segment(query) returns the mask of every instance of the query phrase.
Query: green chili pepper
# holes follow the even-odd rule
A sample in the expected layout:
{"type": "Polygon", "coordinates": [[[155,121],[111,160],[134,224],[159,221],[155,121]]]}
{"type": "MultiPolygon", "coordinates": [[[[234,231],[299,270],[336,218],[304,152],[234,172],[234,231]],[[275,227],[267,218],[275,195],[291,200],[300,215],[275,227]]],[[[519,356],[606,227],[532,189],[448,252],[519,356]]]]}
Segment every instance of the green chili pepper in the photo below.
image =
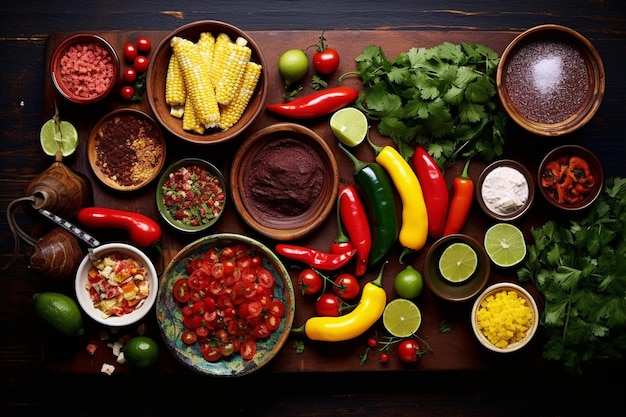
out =
{"type": "Polygon", "coordinates": [[[382,260],[397,241],[399,234],[399,223],[393,186],[388,175],[383,167],[377,163],[366,163],[358,159],[350,152],[340,144],[338,144],[354,164],[354,177],[361,192],[365,195],[364,202],[369,215],[372,237],[371,251],[368,263],[371,267],[382,260]]]}

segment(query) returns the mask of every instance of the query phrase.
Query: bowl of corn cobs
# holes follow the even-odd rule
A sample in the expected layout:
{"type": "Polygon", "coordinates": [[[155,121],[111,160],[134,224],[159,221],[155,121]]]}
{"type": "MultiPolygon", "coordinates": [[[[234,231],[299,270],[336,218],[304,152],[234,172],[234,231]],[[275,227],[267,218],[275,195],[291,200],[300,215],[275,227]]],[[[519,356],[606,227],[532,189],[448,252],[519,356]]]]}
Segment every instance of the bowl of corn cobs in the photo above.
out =
{"type": "Polygon", "coordinates": [[[146,87],[149,104],[156,118],[166,130],[180,139],[197,144],[213,144],[225,142],[237,136],[253,123],[264,107],[267,94],[268,77],[264,58],[258,46],[250,36],[235,26],[219,21],[206,20],[187,24],[173,31],[162,40],[155,51],[147,74],[146,87]]]}

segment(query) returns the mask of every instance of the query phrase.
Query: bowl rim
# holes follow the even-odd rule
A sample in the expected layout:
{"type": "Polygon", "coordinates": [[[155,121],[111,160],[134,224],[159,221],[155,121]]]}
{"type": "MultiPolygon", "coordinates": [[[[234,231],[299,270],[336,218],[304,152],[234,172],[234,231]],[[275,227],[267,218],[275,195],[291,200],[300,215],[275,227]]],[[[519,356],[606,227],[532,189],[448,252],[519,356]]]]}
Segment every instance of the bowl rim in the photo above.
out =
{"type": "Polygon", "coordinates": [[[517,161],[510,159],[501,159],[491,163],[483,169],[476,183],[475,194],[479,205],[485,214],[494,219],[500,221],[514,221],[525,215],[530,209],[533,203],[535,196],[535,184],[531,173],[524,165],[517,161]],[[528,188],[528,196],[524,205],[514,212],[507,214],[501,214],[494,212],[488,208],[482,196],[482,187],[488,174],[500,167],[510,167],[520,172],[526,180],[528,188]]]}
{"type": "Polygon", "coordinates": [[[154,50],[150,65],[147,71],[146,80],[146,94],[150,108],[159,124],[172,135],[178,139],[194,144],[205,145],[217,144],[229,141],[237,137],[250,127],[265,108],[268,93],[269,79],[269,73],[265,58],[262,51],[255,40],[245,31],[234,25],[223,21],[215,20],[200,20],[185,24],[171,31],[162,39],[154,50]],[[156,81],[156,63],[161,54],[167,54],[167,59],[163,61],[166,66],[170,55],[170,40],[175,36],[197,29],[197,35],[206,30],[201,30],[203,26],[216,26],[220,28],[209,30],[213,33],[220,32],[226,32],[230,35],[234,33],[245,38],[252,50],[252,59],[262,66],[261,75],[252,97],[239,122],[225,131],[216,129],[202,135],[184,131],[182,127],[182,120],[180,129],[173,128],[165,119],[169,113],[169,105],[165,104],[164,97],[156,97],[152,90],[152,85],[157,82],[165,83],[165,79],[156,81]],[[258,100],[259,106],[251,112],[249,117],[244,117],[250,109],[250,104],[258,100]],[[167,112],[158,111],[160,106],[167,106],[167,112]]]}
{"type": "Polygon", "coordinates": [[[196,157],[187,157],[178,160],[167,166],[162,172],[156,187],[155,198],[157,208],[162,218],[169,226],[178,231],[188,233],[196,233],[212,227],[221,219],[228,203],[228,186],[224,176],[219,168],[214,164],[204,159],[196,157]],[[162,201],[162,187],[170,173],[184,166],[189,166],[192,165],[199,165],[215,174],[222,184],[223,191],[226,197],[221,211],[218,216],[214,218],[211,222],[198,227],[186,226],[175,220],[163,206],[162,201]]]}
{"type": "Polygon", "coordinates": [[[69,36],[60,43],[55,49],[52,54],[49,67],[51,79],[56,90],[62,97],[71,102],[79,104],[89,104],[97,102],[108,96],[115,88],[118,85],[120,72],[120,61],[119,56],[112,44],[100,35],[89,33],[78,33],[69,36]],[[112,57],[114,69],[114,76],[112,81],[105,92],[97,96],[90,98],[80,98],[70,93],[65,87],[61,81],[57,79],[57,74],[56,67],[61,57],[70,46],[84,42],[95,42],[103,46],[112,57]]]}
{"type": "Polygon", "coordinates": [[[424,278],[427,286],[435,295],[444,300],[452,302],[462,302],[470,300],[477,296],[486,286],[491,274],[491,262],[482,244],[476,239],[466,234],[458,233],[444,236],[436,240],[428,249],[424,263],[424,278]],[[443,252],[444,248],[456,242],[461,242],[469,244],[476,252],[478,257],[479,267],[484,268],[484,273],[482,277],[475,276],[464,283],[455,284],[449,283],[442,277],[440,277],[438,270],[438,258],[435,260],[435,253],[443,252]],[[442,291],[431,281],[438,279],[450,288],[460,288],[467,287],[477,279],[481,280],[474,289],[465,293],[461,296],[453,296],[442,291]],[[429,267],[430,263],[437,272],[435,277],[431,276],[429,267]]]}
{"type": "Polygon", "coordinates": [[[496,88],[502,105],[507,113],[519,126],[532,133],[543,136],[561,136],[577,130],[589,122],[596,113],[601,104],[605,89],[605,71],[602,59],[597,50],[589,40],[578,32],[571,28],[556,24],[542,24],[530,28],[517,35],[507,46],[501,56],[496,73],[496,88]],[[555,123],[544,123],[531,120],[520,113],[510,101],[506,86],[504,67],[510,58],[522,47],[536,39],[543,33],[554,35],[547,39],[569,39],[571,44],[577,49],[585,61],[589,73],[590,87],[589,98],[586,105],[580,107],[581,115],[574,114],[563,121],[555,123]],[[587,54],[583,54],[581,49],[587,50],[587,54]]]}
{"type": "Polygon", "coordinates": [[[153,181],[159,174],[165,163],[166,153],[166,142],[165,137],[158,123],[147,113],[141,110],[129,107],[123,107],[111,111],[100,118],[93,126],[89,134],[87,142],[87,155],[89,164],[95,176],[105,185],[114,190],[123,192],[134,191],[144,187],[153,181]],[[96,135],[103,124],[112,118],[121,114],[129,114],[146,120],[154,127],[154,131],[162,148],[162,156],[158,165],[154,167],[152,175],[146,180],[141,183],[129,186],[124,186],[115,182],[102,172],[97,165],[97,161],[95,149],[96,135]]]}
{"type": "Polygon", "coordinates": [[[159,279],[154,264],[146,254],[140,249],[130,244],[119,242],[111,242],[96,247],[84,257],[77,269],[74,284],[75,295],[83,312],[96,322],[111,327],[123,327],[135,324],[144,318],[151,310],[157,298],[159,279]],[[100,311],[95,308],[83,284],[92,262],[92,256],[97,259],[108,254],[114,252],[121,252],[137,259],[145,266],[149,275],[150,291],[148,298],[146,298],[141,308],[123,316],[112,316],[105,319],[101,316],[100,311]],[[83,280],[80,275],[83,271],[86,273],[83,280]]]}
{"type": "Polygon", "coordinates": [[[286,132],[293,132],[310,139],[313,145],[319,147],[326,157],[331,170],[325,173],[331,177],[332,196],[336,196],[339,188],[339,167],[334,154],[326,141],[314,131],[300,124],[289,122],[280,122],[268,126],[252,134],[241,144],[234,157],[232,165],[230,182],[231,196],[234,205],[241,218],[256,231],[267,237],[277,240],[284,241],[293,240],[308,235],[324,223],[333,210],[336,198],[329,198],[325,204],[321,205],[316,216],[312,220],[301,225],[284,229],[280,229],[263,223],[251,216],[242,195],[244,171],[238,168],[246,158],[251,158],[250,151],[253,147],[258,146],[260,141],[272,139],[271,135],[286,132]]]}
{"type": "Polygon", "coordinates": [[[602,165],[595,153],[583,146],[575,144],[566,144],[555,147],[544,155],[537,169],[538,186],[540,193],[547,202],[552,206],[563,211],[572,212],[586,209],[594,203],[602,192],[604,185],[604,173],[602,165]],[[573,153],[582,154],[596,165],[599,171],[596,175],[596,182],[593,192],[589,194],[583,204],[575,204],[570,206],[562,205],[555,201],[547,195],[545,190],[541,185],[542,172],[545,165],[551,159],[558,155],[565,153],[572,153],[567,151],[572,149],[573,153]]]}
{"type": "Polygon", "coordinates": [[[498,282],[487,287],[476,299],[473,304],[470,317],[472,330],[476,338],[482,346],[494,352],[503,353],[508,353],[518,351],[530,343],[537,331],[540,317],[537,303],[533,296],[524,288],[520,285],[512,282],[498,282]],[[526,336],[523,340],[508,345],[507,348],[500,348],[492,344],[482,333],[477,326],[476,314],[480,306],[481,301],[489,295],[504,289],[513,289],[528,300],[534,317],[533,323],[526,336]]]}

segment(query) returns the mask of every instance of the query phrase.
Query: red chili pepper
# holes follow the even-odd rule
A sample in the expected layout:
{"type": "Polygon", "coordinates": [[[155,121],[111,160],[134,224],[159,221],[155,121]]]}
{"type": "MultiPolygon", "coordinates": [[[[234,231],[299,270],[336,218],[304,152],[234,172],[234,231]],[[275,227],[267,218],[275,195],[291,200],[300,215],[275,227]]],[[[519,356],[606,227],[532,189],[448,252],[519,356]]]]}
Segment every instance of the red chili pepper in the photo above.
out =
{"type": "Polygon", "coordinates": [[[282,244],[276,244],[275,249],[278,254],[293,260],[296,260],[302,262],[311,267],[325,271],[332,271],[340,269],[347,265],[357,252],[356,249],[347,252],[336,254],[322,252],[314,249],[301,246],[282,244]]]}
{"type": "Polygon", "coordinates": [[[347,235],[345,233],[343,229],[340,215],[338,206],[337,208],[337,236],[330,246],[330,253],[334,254],[338,254],[347,252],[355,249],[354,246],[347,235]]]}
{"type": "Polygon", "coordinates": [[[472,180],[468,175],[468,171],[470,160],[468,160],[465,165],[461,174],[453,180],[453,196],[451,200],[443,235],[445,236],[450,234],[457,233],[462,229],[466,222],[473,202],[474,190],[474,184],[472,180]]]}
{"type": "Polygon", "coordinates": [[[132,242],[141,247],[149,247],[155,244],[160,240],[162,232],[160,226],[152,219],[142,214],[133,212],[114,209],[98,207],[88,207],[79,210],[77,217],[80,223],[87,227],[94,228],[119,228],[127,231],[132,242]]]}
{"type": "Polygon", "coordinates": [[[449,204],[449,195],[448,190],[443,173],[435,161],[422,146],[417,146],[412,159],[413,167],[421,184],[428,215],[428,233],[432,238],[437,239],[443,236],[449,204]]]}
{"type": "Polygon", "coordinates": [[[297,119],[306,119],[320,117],[331,113],[353,102],[359,96],[359,91],[351,87],[341,86],[329,88],[298,98],[287,103],[278,103],[266,105],[266,109],[282,116],[297,119]]]}
{"type": "Polygon", "coordinates": [[[369,221],[366,210],[359,196],[356,188],[352,185],[345,185],[338,191],[338,207],[340,214],[341,220],[351,241],[357,252],[357,261],[355,271],[355,276],[363,276],[367,270],[372,241],[369,221]]]}

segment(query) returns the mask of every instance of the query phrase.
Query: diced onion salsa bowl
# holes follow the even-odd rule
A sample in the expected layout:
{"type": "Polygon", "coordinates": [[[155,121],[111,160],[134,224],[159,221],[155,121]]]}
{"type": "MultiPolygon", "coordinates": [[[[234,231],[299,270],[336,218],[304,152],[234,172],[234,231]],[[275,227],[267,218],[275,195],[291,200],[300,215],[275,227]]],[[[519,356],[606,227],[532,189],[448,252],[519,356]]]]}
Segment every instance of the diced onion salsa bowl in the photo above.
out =
{"type": "Polygon", "coordinates": [[[178,252],[166,268],[162,276],[156,307],[157,320],[163,340],[172,353],[183,365],[200,374],[227,377],[238,377],[255,371],[267,364],[281,349],[289,336],[295,314],[295,297],[292,282],[288,272],[276,254],[259,241],[239,234],[224,233],[206,236],[191,243],[178,252]]]}
{"type": "Polygon", "coordinates": [[[100,36],[93,34],[77,34],[69,37],[60,43],[54,51],[50,61],[50,74],[53,82],[59,94],[69,101],[80,104],[88,104],[96,102],[106,97],[117,85],[120,72],[120,63],[118,55],[110,43],[100,36]]]}
{"type": "Polygon", "coordinates": [[[256,42],[242,30],[225,22],[207,20],[187,24],[169,33],[156,48],[147,74],[146,87],[149,104],[156,118],[170,134],[185,141],[197,144],[212,144],[221,143],[235,138],[251,124],[264,109],[269,79],[264,57],[256,42]]]}
{"type": "Polygon", "coordinates": [[[165,169],[158,182],[156,193],[156,202],[159,213],[165,222],[177,231],[188,233],[194,233],[207,230],[216,224],[224,212],[227,201],[227,190],[225,178],[217,167],[208,161],[196,158],[185,158],[173,163],[165,169]]]}
{"type": "Polygon", "coordinates": [[[123,327],[135,324],[142,320],[151,310],[156,300],[158,289],[158,279],[156,270],[150,258],[141,250],[131,245],[123,243],[107,243],[93,249],[92,253],[85,256],[79,265],[76,273],[75,286],[75,292],[79,305],[86,314],[96,322],[109,327],[123,327]]]}

